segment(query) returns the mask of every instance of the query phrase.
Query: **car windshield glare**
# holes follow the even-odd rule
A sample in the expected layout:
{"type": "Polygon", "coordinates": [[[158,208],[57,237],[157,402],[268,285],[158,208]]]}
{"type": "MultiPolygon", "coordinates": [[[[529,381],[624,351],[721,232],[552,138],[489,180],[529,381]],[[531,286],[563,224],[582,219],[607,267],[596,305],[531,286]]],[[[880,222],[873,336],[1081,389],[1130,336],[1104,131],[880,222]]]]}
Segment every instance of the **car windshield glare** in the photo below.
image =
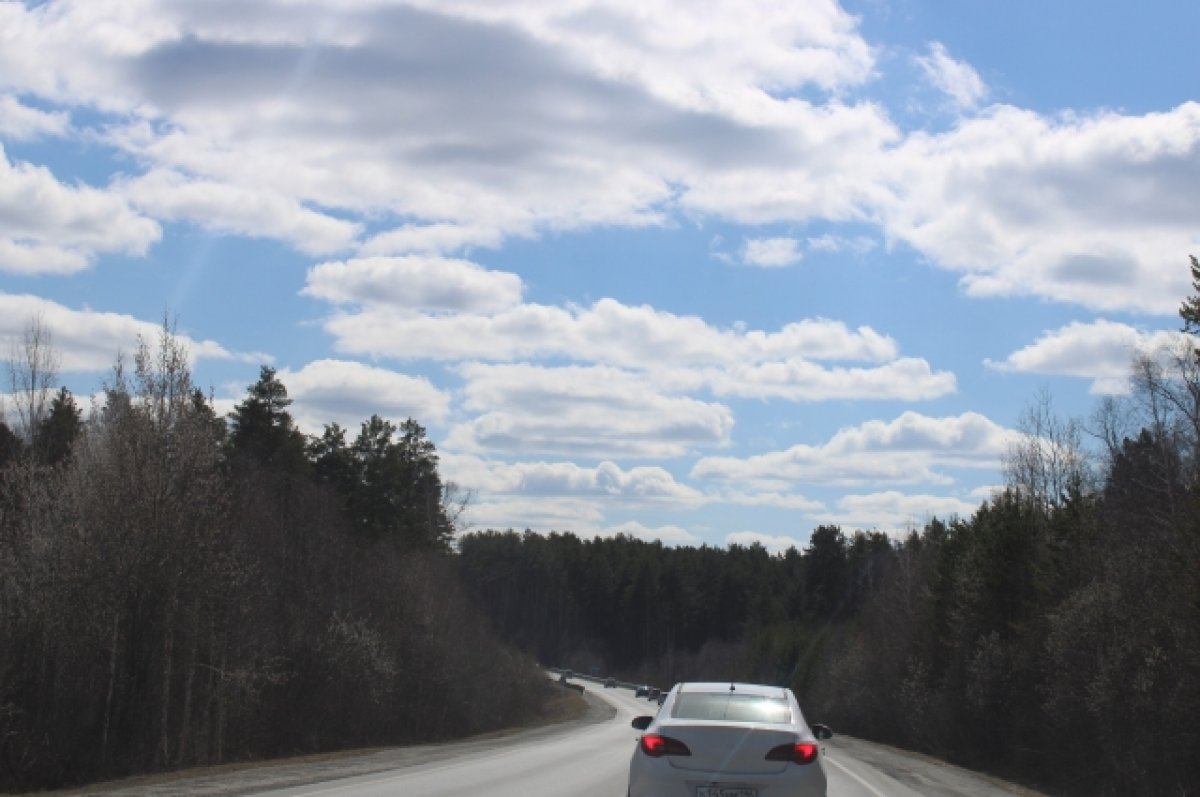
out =
{"type": "Polygon", "coordinates": [[[671,717],[677,719],[784,724],[791,723],[791,711],[786,697],[739,694],[732,692],[681,692],[677,695],[671,717]]]}

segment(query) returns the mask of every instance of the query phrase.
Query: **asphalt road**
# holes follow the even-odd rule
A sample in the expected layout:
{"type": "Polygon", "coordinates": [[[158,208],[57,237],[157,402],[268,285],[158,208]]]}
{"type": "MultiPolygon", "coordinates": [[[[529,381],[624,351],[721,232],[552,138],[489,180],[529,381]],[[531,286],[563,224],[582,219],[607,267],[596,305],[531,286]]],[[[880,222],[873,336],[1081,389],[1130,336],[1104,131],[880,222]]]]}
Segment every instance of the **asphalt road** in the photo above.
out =
{"type": "MultiPolygon", "coordinates": [[[[631,689],[606,689],[588,682],[586,694],[611,706],[606,719],[590,723],[576,723],[545,734],[516,738],[495,746],[469,747],[456,756],[434,756],[429,760],[415,760],[397,769],[302,786],[251,792],[274,797],[397,797],[544,797],[621,797],[625,794],[628,763],[639,733],[629,726],[633,716],[652,713],[658,706],[634,697],[631,689]]],[[[1035,797],[1034,793],[926,758],[848,738],[836,738],[824,744],[830,797],[1035,797]]]]}

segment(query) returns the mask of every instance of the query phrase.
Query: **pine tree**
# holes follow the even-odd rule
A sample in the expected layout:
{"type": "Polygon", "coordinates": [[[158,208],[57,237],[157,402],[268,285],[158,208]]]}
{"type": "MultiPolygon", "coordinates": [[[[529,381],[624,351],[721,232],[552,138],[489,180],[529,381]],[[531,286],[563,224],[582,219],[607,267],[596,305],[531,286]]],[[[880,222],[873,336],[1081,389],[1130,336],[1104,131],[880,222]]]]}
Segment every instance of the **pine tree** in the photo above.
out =
{"type": "MultiPolygon", "coordinates": [[[[1192,282],[1194,293],[1185,300],[1180,307],[1179,313],[1184,323],[1183,332],[1195,334],[1200,334],[1200,261],[1195,255],[1190,256],[1192,282]]],[[[1200,348],[1197,348],[1194,353],[1200,363],[1200,348]]]]}
{"type": "Polygon", "coordinates": [[[276,376],[276,371],[268,366],[262,366],[259,380],[248,388],[249,395],[230,413],[230,445],[235,454],[245,456],[262,464],[274,466],[277,470],[294,473],[306,467],[304,437],[296,428],[287,408],[292,402],[283,383],[276,376]]]}
{"type": "Polygon", "coordinates": [[[70,392],[63,386],[52,400],[47,415],[38,425],[34,439],[34,448],[43,464],[54,466],[63,462],[69,457],[73,446],[83,429],[82,414],[70,392]]]}

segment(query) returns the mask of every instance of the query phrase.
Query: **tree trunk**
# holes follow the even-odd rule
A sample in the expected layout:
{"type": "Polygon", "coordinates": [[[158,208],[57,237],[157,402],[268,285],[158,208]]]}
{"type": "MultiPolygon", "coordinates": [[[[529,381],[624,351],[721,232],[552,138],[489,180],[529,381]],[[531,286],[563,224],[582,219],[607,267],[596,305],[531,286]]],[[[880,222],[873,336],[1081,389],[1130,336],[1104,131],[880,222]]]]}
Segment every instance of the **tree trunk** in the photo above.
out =
{"type": "Polygon", "coordinates": [[[109,741],[112,718],[112,707],[115,689],[118,656],[120,615],[114,612],[112,627],[107,686],[106,691],[100,760],[102,769],[107,768],[109,761],[109,741]]]}
{"type": "Polygon", "coordinates": [[[191,732],[194,678],[198,663],[197,657],[200,632],[199,625],[199,604],[194,601],[192,609],[192,623],[185,669],[184,697],[176,755],[176,766],[183,766],[191,732]]]}

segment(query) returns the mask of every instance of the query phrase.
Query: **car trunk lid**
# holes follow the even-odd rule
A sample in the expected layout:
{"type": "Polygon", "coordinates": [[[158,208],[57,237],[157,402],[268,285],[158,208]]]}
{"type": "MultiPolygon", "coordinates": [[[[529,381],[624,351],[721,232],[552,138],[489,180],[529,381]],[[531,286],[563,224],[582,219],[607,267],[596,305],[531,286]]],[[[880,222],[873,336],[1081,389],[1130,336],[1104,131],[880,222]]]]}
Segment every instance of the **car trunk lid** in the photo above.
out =
{"type": "Polygon", "coordinates": [[[765,727],[760,725],[744,724],[691,722],[665,725],[659,729],[662,734],[683,742],[691,752],[691,756],[670,756],[669,761],[674,768],[693,771],[717,772],[734,775],[776,773],[781,772],[790,764],[785,761],[766,760],[767,753],[779,745],[792,744],[797,740],[796,734],[788,729],[765,727]]]}

